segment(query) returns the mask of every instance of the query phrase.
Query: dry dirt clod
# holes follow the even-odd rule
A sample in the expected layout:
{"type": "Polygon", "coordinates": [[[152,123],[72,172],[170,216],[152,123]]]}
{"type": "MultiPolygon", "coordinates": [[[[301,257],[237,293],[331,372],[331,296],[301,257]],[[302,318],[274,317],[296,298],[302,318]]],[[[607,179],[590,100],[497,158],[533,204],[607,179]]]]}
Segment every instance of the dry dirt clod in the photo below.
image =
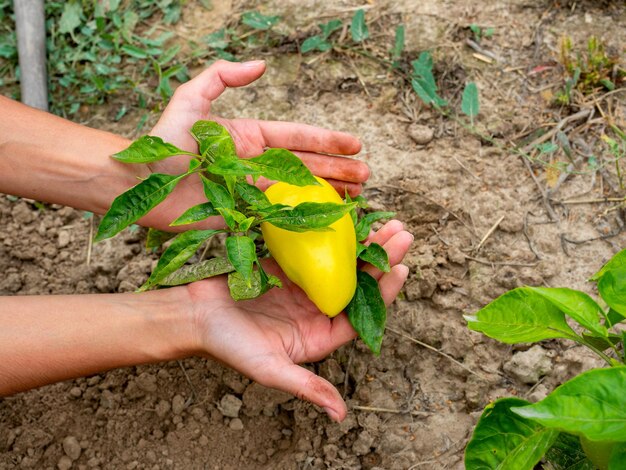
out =
{"type": "Polygon", "coordinates": [[[172,412],[176,415],[180,415],[183,411],[185,407],[185,399],[180,395],[178,394],[173,397],[172,404],[172,412]]]}
{"type": "Polygon", "coordinates": [[[243,430],[244,426],[242,420],[238,418],[234,418],[230,421],[229,425],[230,429],[238,431],[243,430]]]}
{"type": "Polygon", "coordinates": [[[434,137],[434,131],[430,127],[423,125],[416,124],[412,124],[408,129],[408,133],[411,138],[416,144],[421,145],[426,145],[432,141],[434,137]]]}
{"type": "Polygon", "coordinates": [[[238,418],[240,409],[241,409],[243,403],[240,399],[235,396],[231,394],[227,394],[222,397],[219,404],[218,408],[224,416],[234,418],[238,418]]]}
{"type": "Polygon", "coordinates": [[[64,451],[67,456],[73,460],[77,460],[80,457],[82,449],[76,437],[72,436],[67,436],[63,441],[62,446],[64,451]]]}
{"type": "Polygon", "coordinates": [[[73,463],[71,459],[67,456],[63,455],[59,460],[57,464],[57,468],[60,470],[68,470],[72,467],[73,463]]]}
{"type": "Polygon", "coordinates": [[[374,441],[374,437],[366,430],[363,430],[359,435],[352,447],[353,452],[357,455],[363,455],[368,454],[370,450],[374,441]]]}
{"type": "Polygon", "coordinates": [[[153,393],[157,391],[157,378],[153,375],[149,373],[145,372],[139,375],[136,380],[137,386],[142,390],[148,393],[153,393]]]}
{"type": "Polygon", "coordinates": [[[503,368],[505,372],[523,383],[531,384],[535,383],[543,376],[550,372],[553,366],[549,351],[538,345],[534,345],[533,347],[526,351],[515,353],[509,361],[505,362],[503,368]]]}

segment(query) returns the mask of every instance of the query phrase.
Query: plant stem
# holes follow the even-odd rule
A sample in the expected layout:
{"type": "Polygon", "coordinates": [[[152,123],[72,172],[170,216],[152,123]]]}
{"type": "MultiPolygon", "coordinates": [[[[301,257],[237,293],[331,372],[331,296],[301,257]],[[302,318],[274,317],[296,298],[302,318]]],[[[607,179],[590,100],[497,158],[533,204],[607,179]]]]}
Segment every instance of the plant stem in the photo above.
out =
{"type": "Polygon", "coordinates": [[[614,366],[616,361],[589,343],[583,338],[577,335],[574,335],[568,339],[570,339],[581,345],[585,346],[591,350],[595,353],[606,362],[610,366],[614,366]]]}

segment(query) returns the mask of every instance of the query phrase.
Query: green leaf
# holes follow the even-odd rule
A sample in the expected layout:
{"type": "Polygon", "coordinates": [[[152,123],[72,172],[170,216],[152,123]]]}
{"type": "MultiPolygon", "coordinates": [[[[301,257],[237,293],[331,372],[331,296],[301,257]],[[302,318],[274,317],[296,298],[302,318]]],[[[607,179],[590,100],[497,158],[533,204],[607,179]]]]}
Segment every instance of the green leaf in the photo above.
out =
{"type": "MultiPolygon", "coordinates": [[[[250,227],[244,228],[239,225],[246,223],[244,222],[249,221],[244,214],[240,212],[233,209],[223,208],[217,209],[224,219],[228,227],[234,232],[244,232],[250,227]]],[[[254,220],[254,217],[251,218],[254,220]]]]}
{"type": "Polygon", "coordinates": [[[59,33],[63,34],[68,33],[72,34],[76,28],[80,26],[82,21],[81,20],[83,13],[81,2],[77,1],[70,1],[65,3],[62,14],[59,20],[59,33]]]}
{"type": "Polygon", "coordinates": [[[474,82],[469,82],[466,86],[463,93],[462,97],[462,101],[461,108],[462,112],[471,118],[476,117],[479,113],[479,96],[477,87],[474,82]]]}
{"type": "Polygon", "coordinates": [[[404,49],[405,37],[405,27],[402,23],[396,27],[395,33],[395,37],[394,46],[391,51],[391,55],[393,60],[400,60],[401,56],[404,49]]]}
{"type": "Polygon", "coordinates": [[[254,208],[261,209],[271,206],[271,204],[264,193],[258,188],[245,182],[237,182],[235,186],[236,191],[242,199],[245,202],[249,205],[254,208]]]}
{"type": "Polygon", "coordinates": [[[584,340],[585,344],[589,345],[601,351],[605,350],[620,343],[622,340],[622,336],[612,333],[608,333],[608,336],[604,336],[598,335],[591,333],[587,333],[583,332],[581,336],[584,340]]]}
{"type": "Polygon", "coordinates": [[[369,37],[369,33],[368,28],[365,21],[365,13],[363,9],[358,9],[355,13],[352,19],[351,28],[350,28],[353,41],[356,42],[361,42],[369,37]]]}
{"type": "Polygon", "coordinates": [[[379,355],[385,328],[386,318],[386,307],[379,288],[378,282],[370,275],[362,271],[357,271],[357,285],[355,293],[352,299],[346,308],[347,313],[351,324],[360,337],[373,353],[379,355]]]}
{"type": "Polygon", "coordinates": [[[355,203],[349,204],[323,203],[305,202],[298,205],[292,209],[285,209],[272,213],[262,220],[268,222],[277,227],[287,230],[296,232],[313,231],[330,231],[329,226],[340,219],[354,207],[355,203]]]}
{"type": "Polygon", "coordinates": [[[146,59],[150,58],[149,52],[139,47],[129,44],[124,44],[121,48],[121,50],[130,56],[139,59],[146,59]]]}
{"type": "Polygon", "coordinates": [[[154,136],[144,136],[131,143],[129,147],[111,156],[119,161],[126,163],[148,163],[162,160],[173,156],[182,155],[196,155],[192,153],[184,151],[171,144],[164,142],[161,138],[154,136]]]}
{"type": "Polygon", "coordinates": [[[547,429],[532,421],[516,415],[511,411],[512,407],[525,405],[530,402],[516,398],[502,398],[488,405],[482,414],[474,430],[472,437],[465,450],[465,465],[466,469],[521,470],[532,470],[555,441],[559,435],[558,431],[547,429]]]}
{"type": "Polygon", "coordinates": [[[550,449],[545,453],[545,458],[554,468],[554,470],[597,470],[593,463],[587,457],[582,448],[578,437],[567,433],[560,433],[558,437],[550,449]]]}
{"type": "Polygon", "coordinates": [[[298,157],[286,149],[273,148],[269,149],[259,156],[248,160],[254,167],[258,169],[261,175],[269,179],[284,182],[298,186],[319,185],[318,182],[310,171],[298,157]]]}
{"type": "Polygon", "coordinates": [[[201,221],[207,219],[208,217],[220,215],[220,213],[214,208],[212,203],[208,202],[199,204],[188,209],[179,217],[170,224],[170,226],[177,226],[189,224],[201,221]]]}
{"type": "Polygon", "coordinates": [[[203,184],[205,194],[216,210],[223,208],[235,210],[235,203],[233,198],[225,187],[207,178],[203,175],[200,176],[203,184]]]}
{"type": "Polygon", "coordinates": [[[150,228],[148,231],[146,242],[146,250],[153,250],[160,247],[164,243],[178,235],[176,232],[171,232],[158,230],[150,228]]]}
{"type": "Polygon", "coordinates": [[[259,30],[269,30],[280,20],[280,16],[267,16],[260,13],[261,12],[254,11],[250,12],[247,12],[242,15],[242,23],[254,29],[259,30]]]}
{"type": "Polygon", "coordinates": [[[301,52],[304,54],[312,51],[317,50],[324,52],[332,48],[332,44],[331,44],[320,36],[316,35],[308,38],[302,43],[301,48],[301,52]]]}
{"type": "Polygon", "coordinates": [[[542,296],[528,288],[522,287],[508,292],[502,295],[472,316],[465,316],[469,328],[475,331],[479,331],[490,337],[508,344],[539,341],[554,338],[577,338],[574,332],[567,324],[563,312],[542,296]]]}
{"type": "Polygon", "coordinates": [[[356,253],[357,259],[366,249],[367,251],[367,246],[361,243],[357,243],[356,248],[356,253]]]}
{"type": "Polygon", "coordinates": [[[260,271],[256,270],[252,272],[250,282],[246,282],[244,278],[240,273],[236,272],[229,274],[228,279],[228,285],[230,292],[232,298],[237,301],[254,299],[260,296],[266,292],[272,287],[280,287],[281,283],[279,279],[272,275],[264,279],[260,271]]]}
{"type": "Polygon", "coordinates": [[[224,156],[217,156],[213,162],[207,167],[207,171],[217,175],[221,175],[225,177],[241,177],[249,175],[257,178],[261,173],[261,169],[256,166],[248,160],[224,156]]]}
{"type": "Polygon", "coordinates": [[[234,142],[227,129],[223,126],[213,121],[196,121],[190,131],[195,140],[198,142],[200,154],[204,157],[210,156],[212,161],[218,157],[223,158],[238,159],[234,142]]]}
{"type": "Polygon", "coordinates": [[[433,104],[439,107],[445,106],[448,103],[437,94],[437,86],[432,72],[433,66],[432,55],[426,51],[421,53],[418,59],[411,62],[413,67],[413,71],[411,83],[414,90],[426,105],[433,104]]]}
{"type": "Polygon", "coordinates": [[[626,459],[626,444],[622,443],[615,445],[611,453],[608,468],[608,470],[623,470],[626,459]]]}
{"type": "Polygon", "coordinates": [[[255,244],[248,236],[231,236],[226,239],[226,246],[228,259],[239,274],[243,279],[249,288],[251,285],[252,279],[253,265],[257,260],[255,244]]]}
{"type": "Polygon", "coordinates": [[[618,312],[610,308],[607,314],[606,325],[607,328],[610,328],[619,323],[623,322],[626,318],[625,316],[618,312]]]}
{"type": "Polygon", "coordinates": [[[155,268],[149,278],[139,290],[144,291],[157,284],[185,264],[188,259],[195,254],[199,247],[207,240],[217,233],[222,232],[219,230],[190,230],[179,234],[165,251],[159,260],[155,268]]]}
{"type": "Polygon", "coordinates": [[[594,369],[583,373],[558,387],[543,400],[535,404],[512,409],[516,414],[535,421],[545,426],[587,438],[592,441],[609,441],[626,442],[626,375],[626,367],[621,366],[604,369],[594,369]]]}
{"type": "Polygon", "coordinates": [[[215,49],[223,49],[227,48],[230,44],[230,42],[226,34],[226,30],[223,28],[213,33],[206,35],[200,39],[208,46],[215,49]]]}
{"type": "Polygon", "coordinates": [[[595,274],[590,278],[590,281],[596,281],[600,279],[605,273],[611,270],[618,268],[626,267],[626,248],[616,254],[595,274]]]}
{"type": "Polygon", "coordinates": [[[220,257],[218,258],[213,258],[195,264],[183,266],[179,269],[158,282],[159,285],[166,286],[173,286],[187,284],[204,279],[233,272],[235,269],[226,258],[220,257]]]}
{"type": "Polygon", "coordinates": [[[623,316],[626,316],[626,266],[619,267],[616,267],[603,273],[603,274],[598,281],[597,285],[599,293],[606,303],[615,311],[623,316]]]}
{"type": "Polygon", "coordinates": [[[326,23],[318,25],[322,32],[322,38],[327,39],[333,32],[338,30],[342,28],[343,24],[341,20],[337,19],[333,19],[326,23]]]}
{"type": "Polygon", "coordinates": [[[95,238],[96,242],[114,236],[129,225],[135,222],[145,215],[165,199],[173,190],[178,182],[188,174],[176,175],[169,175],[153,173],[146,179],[117,197],[101,221],[95,238]]]}
{"type": "Polygon", "coordinates": [[[371,229],[373,223],[382,219],[388,219],[394,216],[396,214],[393,212],[388,212],[379,211],[366,214],[359,220],[356,226],[356,233],[357,241],[361,241],[365,240],[369,236],[371,229]]]}
{"type": "Polygon", "coordinates": [[[373,243],[366,247],[364,251],[358,254],[358,257],[362,260],[371,264],[378,269],[384,272],[389,272],[390,270],[388,255],[386,251],[383,247],[375,243],[373,243]]]}
{"type": "Polygon", "coordinates": [[[540,295],[550,302],[585,328],[601,336],[607,337],[608,333],[607,329],[600,322],[601,308],[590,296],[583,292],[567,288],[551,288],[529,287],[528,289],[540,295]]]}

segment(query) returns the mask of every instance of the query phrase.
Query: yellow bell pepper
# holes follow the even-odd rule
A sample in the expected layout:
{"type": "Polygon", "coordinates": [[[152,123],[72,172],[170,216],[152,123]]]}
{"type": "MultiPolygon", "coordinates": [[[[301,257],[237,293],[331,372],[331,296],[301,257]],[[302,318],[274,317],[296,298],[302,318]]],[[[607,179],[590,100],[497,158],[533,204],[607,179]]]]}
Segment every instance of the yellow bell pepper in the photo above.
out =
{"type": "MultiPolygon", "coordinates": [[[[335,231],[319,232],[315,231],[293,232],[279,228],[268,222],[261,224],[262,233],[269,251],[290,280],[303,289],[311,301],[327,316],[334,317],[346,307],[352,298],[356,289],[356,237],[353,223],[349,213],[329,226],[335,231]]],[[[295,206],[304,202],[329,202],[343,204],[343,200],[329,183],[321,178],[316,177],[321,186],[312,185],[301,187],[280,182],[269,187],[265,193],[271,203],[295,206]]]]}

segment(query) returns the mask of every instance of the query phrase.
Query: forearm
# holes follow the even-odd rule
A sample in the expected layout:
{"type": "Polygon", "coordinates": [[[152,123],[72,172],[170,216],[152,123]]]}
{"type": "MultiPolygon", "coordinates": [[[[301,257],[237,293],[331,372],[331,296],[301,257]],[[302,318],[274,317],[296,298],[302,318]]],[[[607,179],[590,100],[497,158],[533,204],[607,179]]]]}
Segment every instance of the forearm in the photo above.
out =
{"type": "Polygon", "coordinates": [[[187,306],[187,288],[175,288],[138,294],[111,294],[68,296],[30,296],[0,297],[0,396],[14,393],[58,381],[87,375],[119,367],[181,358],[196,352],[193,326],[187,306]]]}
{"type": "Polygon", "coordinates": [[[79,125],[0,96],[0,112],[4,117],[0,126],[0,192],[35,199],[41,201],[61,204],[98,213],[104,213],[117,195],[137,183],[137,176],[148,176],[148,169],[141,165],[124,165],[110,158],[111,155],[127,147],[130,142],[120,136],[79,125]]]}

